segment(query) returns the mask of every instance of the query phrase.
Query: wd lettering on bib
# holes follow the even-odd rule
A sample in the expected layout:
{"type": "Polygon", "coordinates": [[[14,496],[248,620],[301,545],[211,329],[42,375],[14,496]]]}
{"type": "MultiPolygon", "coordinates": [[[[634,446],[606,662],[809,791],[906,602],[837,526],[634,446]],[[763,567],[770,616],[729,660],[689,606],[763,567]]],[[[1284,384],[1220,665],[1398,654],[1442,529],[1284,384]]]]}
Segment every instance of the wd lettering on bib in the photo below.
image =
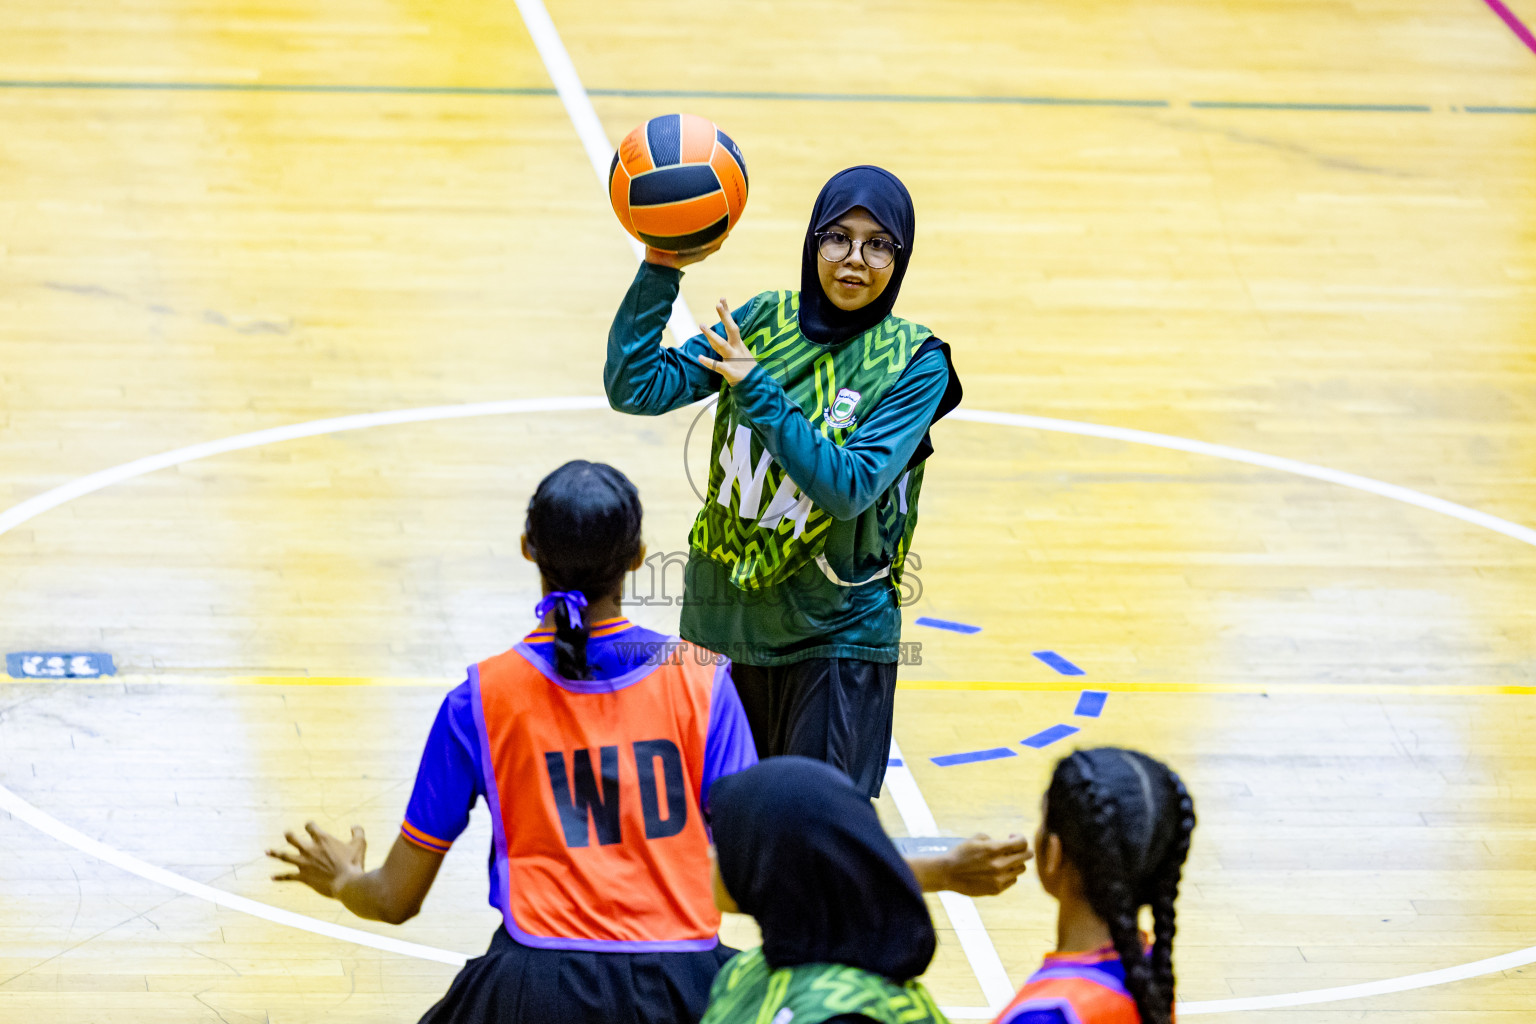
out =
{"type": "Polygon", "coordinates": [[[600,793],[594,772],[590,750],[576,750],[573,755],[575,784],[574,791],[566,771],[565,756],[559,751],[544,753],[551,787],[563,830],[567,847],[587,847],[590,841],[589,816],[594,821],[602,846],[621,842],[619,810],[618,749],[615,745],[600,748],[602,789],[600,793]]]}
{"type": "MultiPolygon", "coordinates": [[[[707,497],[690,533],[690,547],[729,569],[729,581],[740,590],[757,590],[783,581],[822,555],[832,518],[814,504],[757,441],[739,415],[733,388],[723,387],[716,413],[707,497]]],[[[744,343],[816,430],[840,446],[868,418],[932,332],[922,326],[890,315],[863,334],[835,348],[814,344],[798,328],[798,292],[768,292],[756,297],[740,330],[744,343]]],[[[910,542],[922,472],[921,466],[901,477],[876,503],[881,510],[880,531],[894,555],[889,576],[899,585],[902,561],[910,542]]]]}
{"type": "Polygon", "coordinates": [[[675,744],[665,738],[634,743],[646,837],[650,840],[667,838],[679,834],[688,823],[688,807],[684,794],[686,782],[681,753],[675,744]],[[660,787],[654,770],[658,761],[663,769],[660,787]]]}
{"type": "MultiPolygon", "coordinates": [[[[569,759],[574,768],[568,775],[566,755],[556,750],[544,753],[550,786],[568,849],[588,847],[594,826],[601,846],[621,843],[621,802],[623,798],[619,777],[619,748],[613,745],[599,748],[600,773],[594,773],[591,749],[575,750],[569,759]]],[[[686,781],[681,752],[676,744],[666,738],[634,742],[632,748],[644,825],[644,837],[648,840],[669,838],[681,832],[688,821],[688,805],[684,794],[686,781]],[[656,766],[659,761],[662,769],[660,781],[657,777],[656,766]]]]}

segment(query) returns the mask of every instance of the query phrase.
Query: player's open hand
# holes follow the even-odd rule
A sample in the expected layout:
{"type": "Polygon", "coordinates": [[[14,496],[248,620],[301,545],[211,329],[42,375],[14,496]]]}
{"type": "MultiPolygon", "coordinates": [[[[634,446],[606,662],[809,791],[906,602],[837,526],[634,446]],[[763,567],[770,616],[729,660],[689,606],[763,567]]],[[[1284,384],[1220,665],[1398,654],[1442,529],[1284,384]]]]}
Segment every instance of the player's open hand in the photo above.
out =
{"type": "Polygon", "coordinates": [[[727,301],[722,298],[716,308],[726,336],[722,337],[707,325],[699,324],[705,337],[720,358],[714,359],[701,355],[697,357],[699,362],[707,368],[719,373],[729,384],[737,384],[746,377],[757,364],[755,358],[743,342],[738,328],[731,315],[731,309],[727,301]]]}
{"type": "Polygon", "coordinates": [[[644,261],[654,264],[679,269],[701,261],[718,250],[723,244],[726,236],[722,236],[714,241],[703,246],[680,252],[671,252],[646,246],[644,261]]]}
{"type": "Polygon", "coordinates": [[[993,840],[984,834],[977,834],[944,855],[945,888],[970,896],[988,896],[1000,893],[1011,887],[1023,872],[1027,863],[1033,857],[1027,837],[1013,836],[1004,840],[993,840]]]}
{"type": "Polygon", "coordinates": [[[296,868],[292,873],[273,875],[274,881],[303,882],[325,897],[337,898],[348,881],[363,873],[366,844],[363,828],[352,826],[350,842],[329,834],[312,821],[304,826],[311,840],[307,842],[292,831],[285,832],[285,838],[293,849],[267,850],[267,855],[296,868]]]}

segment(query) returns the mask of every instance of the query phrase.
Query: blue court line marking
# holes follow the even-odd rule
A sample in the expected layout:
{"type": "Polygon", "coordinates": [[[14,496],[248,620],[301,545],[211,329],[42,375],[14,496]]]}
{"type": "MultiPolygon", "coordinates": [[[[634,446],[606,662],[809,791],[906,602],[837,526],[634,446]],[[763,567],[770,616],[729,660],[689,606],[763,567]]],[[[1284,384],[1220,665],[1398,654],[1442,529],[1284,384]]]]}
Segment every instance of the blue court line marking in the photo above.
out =
{"type": "Polygon", "coordinates": [[[888,760],[888,767],[903,767],[904,763],[902,759],[896,758],[892,758],[888,760]]]}
{"type": "MultiPolygon", "coordinates": [[[[1010,748],[993,748],[985,750],[931,757],[930,761],[939,766],[948,766],[1016,756],[1010,748]]],[[[1041,749],[1081,731],[1078,727],[1065,724],[1056,724],[1021,741],[1021,745],[1041,749]]],[[[1108,698],[1108,692],[1087,690],[1081,693],[1074,712],[1076,716],[1098,718],[1101,714],[1108,698]]],[[[893,765],[900,763],[892,760],[893,765]]]]}
{"type": "Polygon", "coordinates": [[[1107,701],[1108,693],[1104,691],[1090,691],[1082,691],[1074,711],[1075,716],[1082,717],[1099,718],[1107,701]]]}
{"type": "MultiPolygon", "coordinates": [[[[1179,101],[1155,98],[1002,95],[882,94],[811,92],[595,88],[587,90],[589,96],[611,98],[756,100],[799,102],[821,102],[1155,109],[1173,108],[1179,101]]],[[[559,93],[551,87],[441,86],[323,84],[54,80],[0,80],[0,89],[195,92],[230,93],[484,96],[489,97],[555,97],[559,93]]],[[[1435,108],[1425,104],[1299,102],[1196,100],[1187,103],[1193,109],[1269,110],[1325,112],[1432,113],[1435,108]]],[[[1482,105],[1449,108],[1455,113],[1536,115],[1536,107],[1482,105]]]]}
{"type": "Polygon", "coordinates": [[[1071,676],[1085,675],[1085,671],[1055,652],[1049,650],[1032,652],[1035,657],[1062,675],[1071,676]]]}
{"type": "Polygon", "coordinates": [[[914,624],[959,632],[966,634],[973,634],[981,631],[981,627],[953,621],[933,618],[924,616],[916,619],[914,624]]]}
{"type": "Polygon", "coordinates": [[[1021,741],[1021,745],[1037,749],[1043,748],[1080,731],[1078,727],[1064,724],[1057,724],[1021,741]]]}
{"type": "Polygon", "coordinates": [[[948,766],[1018,756],[1014,751],[1006,747],[1001,747],[977,751],[930,757],[931,762],[939,766],[948,766]]]}
{"type": "Polygon", "coordinates": [[[1392,113],[1428,113],[1434,111],[1431,106],[1423,104],[1394,104],[1303,102],[1233,101],[1190,101],[1190,107],[1198,109],[1286,110],[1295,111],[1387,112],[1392,113]]]}

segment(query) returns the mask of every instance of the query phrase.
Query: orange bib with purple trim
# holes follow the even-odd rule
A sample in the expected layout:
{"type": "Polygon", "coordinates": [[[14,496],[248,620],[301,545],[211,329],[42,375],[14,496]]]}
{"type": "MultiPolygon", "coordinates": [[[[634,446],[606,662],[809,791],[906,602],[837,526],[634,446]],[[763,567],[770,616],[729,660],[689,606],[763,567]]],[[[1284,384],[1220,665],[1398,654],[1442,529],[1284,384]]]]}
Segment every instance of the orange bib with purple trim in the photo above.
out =
{"type": "Polygon", "coordinates": [[[1049,954],[1041,968],[1029,978],[1013,1000],[995,1020],[994,1024],[1009,1024],[1058,1015],[1069,1024],[1140,1024],[1140,1015],[1133,998],[1123,983],[1123,972],[1113,946],[1088,952],[1049,954]]]}
{"type": "Polygon", "coordinates": [[[681,643],[672,657],[611,680],[564,681],[525,643],[477,665],[471,674],[504,900],[503,915],[508,931],[521,943],[540,947],[624,951],[675,951],[713,948],[721,918],[712,901],[709,843],[699,803],[711,702],[717,670],[713,657],[699,658],[691,644],[681,643]]]}

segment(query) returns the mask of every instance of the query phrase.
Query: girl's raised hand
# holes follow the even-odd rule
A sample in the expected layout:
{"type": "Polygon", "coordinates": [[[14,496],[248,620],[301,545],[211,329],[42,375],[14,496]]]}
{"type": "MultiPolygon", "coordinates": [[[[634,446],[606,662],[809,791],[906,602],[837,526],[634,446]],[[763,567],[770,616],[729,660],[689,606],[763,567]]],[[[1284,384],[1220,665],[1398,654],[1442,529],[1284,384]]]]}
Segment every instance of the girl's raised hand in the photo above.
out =
{"type": "Polygon", "coordinates": [[[267,850],[266,854],[297,869],[289,874],[273,875],[274,880],[303,882],[323,896],[337,898],[348,881],[363,873],[366,844],[363,828],[353,825],[350,843],[328,833],[312,821],[304,826],[312,842],[306,842],[292,831],[286,832],[285,837],[293,849],[267,850]]]}
{"type": "Polygon", "coordinates": [[[720,374],[729,384],[739,384],[757,364],[753,355],[743,342],[738,328],[731,315],[731,308],[723,297],[717,304],[716,309],[725,332],[725,337],[718,336],[709,326],[700,324],[701,330],[720,358],[714,359],[701,355],[696,358],[703,366],[720,374]]]}
{"type": "Polygon", "coordinates": [[[654,264],[679,269],[701,261],[718,250],[724,242],[724,236],[708,244],[694,249],[678,252],[672,252],[647,246],[645,252],[645,261],[654,264]]]}

